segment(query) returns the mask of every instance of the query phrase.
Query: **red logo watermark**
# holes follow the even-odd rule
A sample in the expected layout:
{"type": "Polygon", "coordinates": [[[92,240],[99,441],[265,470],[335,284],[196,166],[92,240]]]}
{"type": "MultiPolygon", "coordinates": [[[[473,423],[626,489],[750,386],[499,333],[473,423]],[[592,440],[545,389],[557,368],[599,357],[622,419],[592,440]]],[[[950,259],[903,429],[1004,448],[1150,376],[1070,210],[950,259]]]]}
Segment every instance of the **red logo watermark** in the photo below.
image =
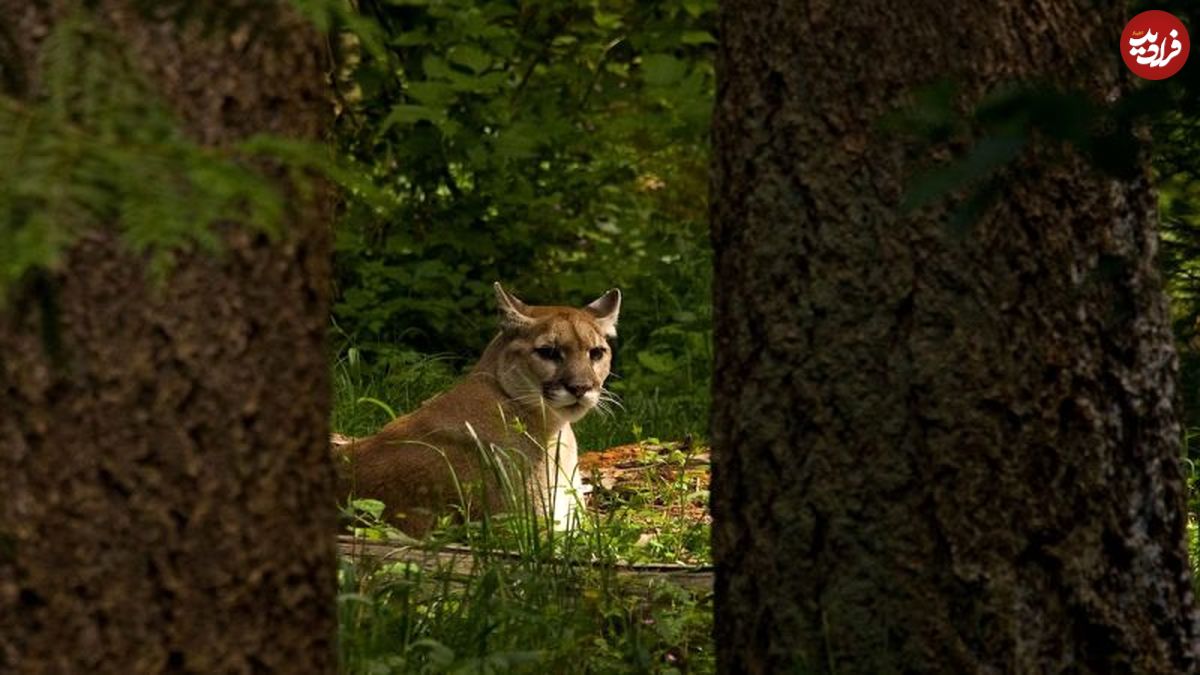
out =
{"type": "Polygon", "coordinates": [[[1139,14],[1129,21],[1121,35],[1121,54],[1126,65],[1138,76],[1150,80],[1161,80],[1176,74],[1186,62],[1190,49],[1190,38],[1182,22],[1172,14],[1158,10],[1149,10],[1139,14]]]}

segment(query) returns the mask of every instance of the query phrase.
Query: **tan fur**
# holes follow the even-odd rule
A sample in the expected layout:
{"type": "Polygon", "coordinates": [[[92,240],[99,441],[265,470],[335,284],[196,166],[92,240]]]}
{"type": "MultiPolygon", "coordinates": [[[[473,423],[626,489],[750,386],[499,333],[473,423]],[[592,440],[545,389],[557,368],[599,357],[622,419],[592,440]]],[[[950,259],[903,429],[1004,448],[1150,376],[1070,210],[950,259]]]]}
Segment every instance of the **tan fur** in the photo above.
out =
{"type": "Polygon", "coordinates": [[[613,336],[621,297],[615,289],[583,309],[554,306],[527,306],[495,284],[501,315],[501,332],[492,341],[473,370],[460,384],[423,404],[418,410],[392,421],[376,435],[335,449],[342,476],[342,496],[379,499],[386,505],[386,517],[411,536],[424,536],[440,515],[453,512],[466,501],[473,515],[480,509],[495,513],[503,504],[493,471],[482,464],[480,447],[489,453],[511,451],[534,477],[527,485],[537,507],[551,513],[560,526],[567,520],[571,506],[582,496],[576,467],[577,449],[571,425],[595,406],[611,365],[611,351],[605,337],[613,336]],[[590,350],[604,350],[598,360],[590,350]]]}

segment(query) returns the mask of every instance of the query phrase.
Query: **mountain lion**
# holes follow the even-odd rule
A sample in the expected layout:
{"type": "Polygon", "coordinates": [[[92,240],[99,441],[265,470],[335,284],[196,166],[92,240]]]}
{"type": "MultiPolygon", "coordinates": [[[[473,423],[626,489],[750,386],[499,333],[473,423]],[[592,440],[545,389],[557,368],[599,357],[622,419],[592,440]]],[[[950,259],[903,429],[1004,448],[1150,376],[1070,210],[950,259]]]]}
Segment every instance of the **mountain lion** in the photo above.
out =
{"type": "Polygon", "coordinates": [[[372,436],[335,449],[341,476],[341,495],[381,500],[385,505],[385,518],[410,535],[423,537],[441,516],[466,505],[470,512],[502,510],[505,502],[500,487],[503,474],[494,462],[498,457],[513,457],[525,472],[526,480],[513,481],[540,513],[552,514],[556,527],[566,527],[583,490],[577,471],[577,445],[571,426],[600,402],[603,384],[610,372],[611,354],[608,338],[614,338],[622,294],[615,288],[583,308],[527,305],[495,283],[495,290],[500,312],[500,332],[490,343],[472,372],[457,386],[423,403],[418,410],[396,419],[372,436]]]}

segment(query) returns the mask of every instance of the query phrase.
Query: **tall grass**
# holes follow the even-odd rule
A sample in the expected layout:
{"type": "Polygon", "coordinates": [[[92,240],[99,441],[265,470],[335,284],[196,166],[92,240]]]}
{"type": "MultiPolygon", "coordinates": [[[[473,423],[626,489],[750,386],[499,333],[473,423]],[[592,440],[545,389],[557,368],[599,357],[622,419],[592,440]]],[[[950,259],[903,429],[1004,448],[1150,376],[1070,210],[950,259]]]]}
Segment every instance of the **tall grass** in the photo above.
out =
{"type": "MultiPolygon", "coordinates": [[[[395,415],[411,411],[429,398],[451,387],[470,363],[450,355],[426,355],[409,352],[376,350],[369,362],[358,347],[344,348],[334,363],[334,402],[332,425],[336,432],[352,436],[373,434],[395,415]]],[[[573,426],[582,451],[597,450],[648,438],[677,439],[688,435],[702,437],[707,427],[708,391],[667,392],[657,388],[635,391],[615,383],[620,381],[615,374],[610,387],[625,392],[620,398],[620,405],[611,406],[607,412],[595,411],[573,426]]]]}
{"type": "MultiPolygon", "coordinates": [[[[464,525],[445,522],[432,540],[469,543],[470,569],[350,556],[343,557],[339,571],[339,645],[342,670],[348,673],[489,673],[493,672],[666,673],[712,672],[711,596],[689,592],[663,580],[631,585],[616,578],[613,567],[629,550],[631,529],[619,519],[583,513],[581,522],[565,533],[538,525],[547,518],[520,487],[525,481],[507,474],[503,464],[492,464],[496,485],[506,486],[507,512],[464,525]]],[[[416,408],[421,402],[452,385],[462,364],[446,357],[399,355],[368,365],[357,350],[347,349],[335,363],[333,427],[339,433],[356,436],[374,432],[394,416],[416,408]]],[[[688,426],[688,406],[657,397],[629,400],[605,417],[594,415],[577,432],[583,448],[595,448],[688,426]]],[[[368,526],[359,532],[371,536],[385,535],[388,528],[360,511],[368,526]]]]}
{"type": "Polygon", "coordinates": [[[713,668],[710,638],[711,602],[667,583],[632,590],[618,585],[611,573],[556,563],[554,558],[523,555],[515,560],[499,560],[481,552],[473,561],[472,571],[464,576],[414,565],[344,557],[339,572],[340,655],[343,673],[482,672],[579,673],[680,672],[711,672],[713,668]]]}
{"type": "MultiPolygon", "coordinates": [[[[536,525],[545,520],[515,481],[508,482],[509,511],[499,516],[484,515],[479,522],[442,528],[432,537],[469,543],[467,571],[430,551],[422,563],[344,556],[339,573],[340,656],[343,673],[529,672],[629,673],[712,672],[714,663],[710,637],[711,599],[657,580],[632,585],[614,576],[615,548],[607,540],[604,526],[594,515],[564,533],[536,525]]],[[[370,536],[387,530],[386,525],[378,524],[358,532],[370,536]]]]}

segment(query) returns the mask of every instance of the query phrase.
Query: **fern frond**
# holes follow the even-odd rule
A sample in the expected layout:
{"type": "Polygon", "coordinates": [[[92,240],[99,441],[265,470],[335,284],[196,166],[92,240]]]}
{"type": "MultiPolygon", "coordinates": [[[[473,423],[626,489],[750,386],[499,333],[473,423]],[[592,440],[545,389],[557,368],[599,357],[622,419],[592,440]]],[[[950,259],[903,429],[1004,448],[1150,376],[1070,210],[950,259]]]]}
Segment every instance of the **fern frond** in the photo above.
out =
{"type": "Polygon", "coordinates": [[[0,95],[0,253],[0,304],[12,287],[33,269],[58,267],[66,250],[85,230],[114,226],[134,252],[147,254],[151,270],[167,270],[178,251],[194,248],[217,251],[221,242],[211,225],[235,220],[255,229],[277,234],[285,210],[280,188],[234,151],[202,147],[187,140],[170,112],[134,69],[123,46],[81,12],[62,20],[47,38],[42,51],[43,95],[30,103],[0,95]]]}
{"type": "MultiPolygon", "coordinates": [[[[314,175],[324,176],[369,204],[382,204],[388,199],[365,174],[341,163],[325,145],[269,136],[255,136],[230,149],[202,147],[190,141],[180,129],[175,117],[141,76],[122,42],[99,25],[85,8],[58,21],[41,50],[42,90],[38,98],[29,101],[0,93],[0,309],[16,284],[35,270],[58,268],[66,251],[83,231],[114,226],[131,250],[146,257],[149,271],[161,278],[181,252],[191,249],[220,251],[221,239],[211,226],[223,222],[235,222],[277,236],[285,215],[284,186],[258,169],[267,162],[286,170],[292,192],[305,198],[311,194],[310,181],[314,175]]],[[[351,29],[371,52],[384,53],[377,25],[358,14],[346,0],[290,0],[292,5],[321,29],[351,29]]]]}

